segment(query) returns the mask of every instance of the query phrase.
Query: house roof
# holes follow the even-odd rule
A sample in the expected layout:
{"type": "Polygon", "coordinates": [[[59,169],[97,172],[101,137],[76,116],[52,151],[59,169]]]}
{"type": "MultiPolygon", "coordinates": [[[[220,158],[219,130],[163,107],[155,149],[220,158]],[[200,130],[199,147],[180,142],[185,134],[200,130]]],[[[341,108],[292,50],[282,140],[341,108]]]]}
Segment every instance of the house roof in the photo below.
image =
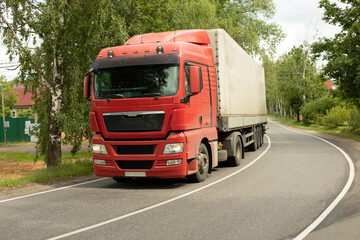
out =
{"type": "Polygon", "coordinates": [[[329,79],[323,84],[325,84],[328,90],[332,90],[333,89],[333,85],[331,79],[329,79]]]}
{"type": "Polygon", "coordinates": [[[14,91],[17,93],[18,102],[13,105],[16,107],[27,106],[31,106],[35,103],[34,102],[32,99],[32,93],[30,92],[26,92],[24,95],[24,88],[16,88],[11,90],[14,91]]]}

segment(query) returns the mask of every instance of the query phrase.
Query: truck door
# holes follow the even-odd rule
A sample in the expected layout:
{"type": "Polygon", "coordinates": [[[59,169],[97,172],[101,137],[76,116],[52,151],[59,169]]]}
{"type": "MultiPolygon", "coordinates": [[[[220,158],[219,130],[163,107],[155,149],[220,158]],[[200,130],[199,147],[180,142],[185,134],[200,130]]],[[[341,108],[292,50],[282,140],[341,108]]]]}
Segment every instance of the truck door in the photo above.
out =
{"type": "Polygon", "coordinates": [[[201,89],[200,93],[196,95],[191,97],[190,104],[197,108],[197,110],[199,122],[198,122],[200,127],[206,127],[211,126],[211,112],[210,89],[210,84],[208,72],[208,68],[206,65],[193,62],[187,62],[189,63],[185,65],[185,76],[186,80],[185,81],[185,85],[186,94],[188,95],[190,94],[189,71],[189,66],[193,65],[194,66],[200,67],[201,71],[200,82],[201,80],[201,89]]]}

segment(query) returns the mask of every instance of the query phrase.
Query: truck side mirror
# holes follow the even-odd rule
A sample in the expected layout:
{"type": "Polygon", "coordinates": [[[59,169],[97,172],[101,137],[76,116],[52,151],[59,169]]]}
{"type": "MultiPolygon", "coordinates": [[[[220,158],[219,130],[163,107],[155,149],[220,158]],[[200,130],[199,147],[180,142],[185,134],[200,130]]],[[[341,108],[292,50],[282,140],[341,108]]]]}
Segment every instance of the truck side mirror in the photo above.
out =
{"type": "Polygon", "coordinates": [[[84,78],[84,82],[83,95],[85,99],[89,99],[90,91],[90,74],[86,74],[84,78]]]}
{"type": "Polygon", "coordinates": [[[196,94],[200,92],[201,91],[200,87],[200,83],[201,77],[200,79],[201,73],[201,68],[198,66],[191,66],[189,67],[190,79],[190,90],[191,94],[196,94]]]}

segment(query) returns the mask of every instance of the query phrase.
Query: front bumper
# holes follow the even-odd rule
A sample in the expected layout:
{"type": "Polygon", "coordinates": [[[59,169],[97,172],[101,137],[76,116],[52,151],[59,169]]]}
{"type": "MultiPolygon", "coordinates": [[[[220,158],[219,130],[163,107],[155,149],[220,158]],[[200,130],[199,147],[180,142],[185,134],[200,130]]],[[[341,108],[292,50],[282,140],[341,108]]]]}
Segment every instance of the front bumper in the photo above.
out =
{"type": "Polygon", "coordinates": [[[105,160],[106,165],[100,165],[93,163],[95,175],[103,177],[147,177],[170,178],[184,178],[188,173],[188,166],[186,152],[186,135],[180,132],[181,133],[171,133],[166,139],[162,140],[120,141],[105,141],[100,134],[95,134],[92,140],[92,144],[101,144],[105,145],[108,154],[105,155],[101,154],[93,154],[93,159],[105,160]],[[167,143],[184,143],[184,149],[182,153],[170,154],[163,155],[164,148],[167,143]],[[140,148],[145,145],[155,145],[153,153],[138,154],[141,151],[136,151],[136,145],[140,148]],[[133,152],[126,151],[126,154],[119,153],[116,146],[120,146],[123,148],[135,149],[133,152]],[[179,159],[183,159],[180,164],[168,166],[166,164],[168,160],[176,160],[179,159]]]}

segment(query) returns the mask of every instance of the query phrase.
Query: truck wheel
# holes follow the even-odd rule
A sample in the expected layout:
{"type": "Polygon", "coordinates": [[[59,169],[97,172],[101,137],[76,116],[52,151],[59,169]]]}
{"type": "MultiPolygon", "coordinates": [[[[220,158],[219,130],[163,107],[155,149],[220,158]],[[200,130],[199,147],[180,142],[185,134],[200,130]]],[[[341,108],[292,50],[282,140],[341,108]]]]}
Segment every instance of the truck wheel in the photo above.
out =
{"type": "Polygon", "coordinates": [[[241,164],[242,156],[242,144],[239,136],[237,136],[235,142],[235,156],[231,157],[229,157],[228,162],[229,165],[234,166],[239,166],[241,164]]]}
{"type": "Polygon", "coordinates": [[[210,160],[207,148],[206,148],[205,144],[201,143],[199,148],[198,159],[198,171],[194,174],[189,176],[189,179],[193,182],[201,182],[205,180],[207,178],[209,170],[210,163],[209,160],[210,160]]]}

